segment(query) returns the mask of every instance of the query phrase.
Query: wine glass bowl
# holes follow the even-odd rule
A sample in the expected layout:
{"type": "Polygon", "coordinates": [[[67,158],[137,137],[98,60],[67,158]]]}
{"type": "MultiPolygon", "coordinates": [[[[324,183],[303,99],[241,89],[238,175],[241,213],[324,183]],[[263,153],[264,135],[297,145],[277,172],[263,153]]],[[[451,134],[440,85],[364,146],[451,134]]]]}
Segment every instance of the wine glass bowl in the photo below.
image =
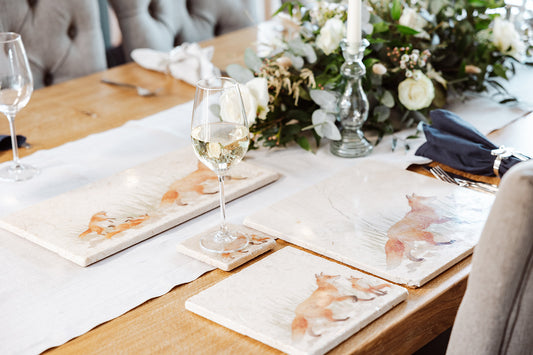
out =
{"type": "Polygon", "coordinates": [[[13,155],[13,159],[12,164],[4,166],[0,169],[0,179],[10,181],[21,181],[29,179],[38,174],[39,170],[31,166],[27,165],[21,163],[18,156],[18,147],[14,122],[16,114],[29,102],[33,89],[33,79],[24,47],[20,35],[12,32],[2,32],[0,35],[0,110],[7,118],[9,122],[11,136],[13,155]]]}
{"type": "Polygon", "coordinates": [[[229,78],[212,78],[197,82],[191,125],[191,138],[194,151],[199,160],[217,175],[219,184],[220,207],[222,220],[219,230],[214,233],[205,236],[199,241],[202,248],[210,252],[225,253],[241,250],[248,245],[248,238],[242,235],[237,236],[226,223],[224,187],[224,178],[229,172],[232,167],[240,162],[246,154],[249,144],[249,132],[243,103],[238,83],[229,78]]]}

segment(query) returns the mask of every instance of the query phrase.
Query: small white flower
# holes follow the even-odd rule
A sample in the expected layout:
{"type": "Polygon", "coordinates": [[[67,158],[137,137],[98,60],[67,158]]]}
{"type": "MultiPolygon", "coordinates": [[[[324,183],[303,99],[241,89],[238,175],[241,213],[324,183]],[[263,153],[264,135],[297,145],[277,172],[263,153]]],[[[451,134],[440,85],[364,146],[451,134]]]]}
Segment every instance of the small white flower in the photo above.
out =
{"type": "Polygon", "coordinates": [[[435,92],[433,84],[431,80],[421,72],[417,70],[417,76],[420,75],[419,79],[408,78],[401,82],[398,87],[398,97],[403,106],[410,110],[416,111],[430,106],[435,96],[435,92]]]}
{"type": "Polygon", "coordinates": [[[410,70],[406,70],[405,76],[408,78],[414,77],[413,76],[413,72],[410,70]]]}
{"type": "Polygon", "coordinates": [[[322,50],[326,55],[330,54],[338,48],[341,41],[345,35],[345,26],[342,20],[335,18],[333,18],[328,20],[322,28],[316,40],[316,44],[318,48],[322,50]]]}
{"type": "Polygon", "coordinates": [[[376,63],[372,66],[372,70],[374,74],[379,75],[383,75],[387,73],[387,68],[381,63],[376,63]]]}
{"type": "Polygon", "coordinates": [[[493,43],[502,53],[507,54],[513,57],[519,61],[521,61],[525,52],[525,45],[521,40],[519,34],[512,23],[499,17],[497,17],[494,21],[493,25],[492,38],[493,43]]]}

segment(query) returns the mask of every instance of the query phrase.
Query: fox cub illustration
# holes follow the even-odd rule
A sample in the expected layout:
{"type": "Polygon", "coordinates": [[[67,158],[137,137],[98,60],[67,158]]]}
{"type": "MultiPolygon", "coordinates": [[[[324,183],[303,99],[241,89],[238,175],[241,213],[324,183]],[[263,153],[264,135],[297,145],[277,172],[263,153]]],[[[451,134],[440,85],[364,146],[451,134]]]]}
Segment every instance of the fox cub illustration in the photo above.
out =
{"type": "Polygon", "coordinates": [[[387,291],[382,290],[391,286],[385,283],[376,285],[362,284],[359,282],[363,279],[362,278],[358,278],[351,276],[348,279],[351,283],[353,289],[363,292],[373,294],[377,296],[383,296],[387,294],[387,291]]]}
{"type": "Polygon", "coordinates": [[[179,205],[187,205],[181,199],[183,194],[187,192],[195,192],[199,194],[212,194],[217,193],[217,191],[211,192],[205,192],[205,183],[213,180],[217,180],[216,174],[199,161],[196,170],[171,184],[167,192],[162,197],[160,205],[163,206],[167,206],[176,203],[179,205]]]}
{"type": "Polygon", "coordinates": [[[314,319],[324,318],[332,322],[344,321],[350,318],[349,317],[338,319],[333,317],[333,313],[331,309],[325,308],[334,302],[338,302],[350,299],[354,303],[359,299],[354,295],[341,295],[337,287],[331,282],[341,276],[325,275],[321,273],[318,275],[315,274],[316,282],[318,287],[309,297],[297,306],[295,312],[296,315],[292,323],[292,336],[293,340],[300,340],[308,331],[310,335],[317,337],[321,335],[313,332],[310,322],[314,319]]]}
{"type": "Polygon", "coordinates": [[[425,230],[433,224],[437,224],[446,223],[452,219],[439,215],[435,207],[433,207],[429,204],[437,197],[425,197],[413,194],[406,196],[411,210],[400,220],[389,228],[387,234],[388,240],[385,245],[385,249],[387,264],[389,268],[397,267],[401,262],[404,256],[413,261],[420,262],[424,260],[423,258],[416,258],[411,254],[415,246],[415,242],[420,241],[426,242],[430,245],[437,245],[452,244],[454,240],[446,242],[435,242],[433,233],[425,230]]]}
{"type": "Polygon", "coordinates": [[[93,232],[99,235],[103,235],[107,238],[110,238],[115,235],[119,233],[139,225],[148,219],[150,217],[146,214],[138,217],[129,217],[124,219],[122,223],[116,224],[116,219],[112,217],[108,217],[106,211],[101,211],[94,214],[91,218],[87,229],[79,235],[80,239],[88,234],[93,232]]]}

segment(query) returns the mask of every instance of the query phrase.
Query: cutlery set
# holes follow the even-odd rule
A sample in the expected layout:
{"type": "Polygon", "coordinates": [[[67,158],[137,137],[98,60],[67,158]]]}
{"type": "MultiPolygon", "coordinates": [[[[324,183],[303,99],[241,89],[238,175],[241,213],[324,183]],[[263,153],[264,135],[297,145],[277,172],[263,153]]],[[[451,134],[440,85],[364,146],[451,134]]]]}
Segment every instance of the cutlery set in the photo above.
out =
{"type": "Polygon", "coordinates": [[[453,177],[437,165],[436,167],[429,168],[429,170],[438,180],[454,184],[459,186],[464,187],[483,192],[494,194],[498,191],[498,186],[486,183],[474,181],[462,178],[453,177]]]}

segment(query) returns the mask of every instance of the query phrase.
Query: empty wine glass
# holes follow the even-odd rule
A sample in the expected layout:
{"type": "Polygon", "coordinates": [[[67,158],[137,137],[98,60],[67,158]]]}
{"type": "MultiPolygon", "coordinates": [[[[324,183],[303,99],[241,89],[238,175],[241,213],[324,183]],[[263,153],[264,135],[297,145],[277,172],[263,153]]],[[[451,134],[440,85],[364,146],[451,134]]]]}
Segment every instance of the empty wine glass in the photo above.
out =
{"type": "Polygon", "coordinates": [[[33,91],[33,79],[24,47],[20,35],[16,33],[8,32],[0,33],[0,110],[8,119],[10,128],[13,154],[13,160],[12,164],[0,168],[0,179],[11,181],[21,181],[29,179],[40,173],[38,169],[21,163],[18,156],[18,148],[14,122],[16,113],[26,106],[30,98],[33,91]]]}
{"type": "Polygon", "coordinates": [[[239,86],[235,81],[229,78],[213,78],[197,82],[191,125],[191,135],[193,148],[199,160],[217,174],[219,185],[220,207],[222,220],[219,230],[201,238],[200,245],[207,251],[222,253],[237,251],[245,248],[248,244],[248,238],[242,234],[237,236],[226,223],[224,187],[224,179],[231,167],[241,161],[247,151],[249,143],[249,131],[239,86]]]}

